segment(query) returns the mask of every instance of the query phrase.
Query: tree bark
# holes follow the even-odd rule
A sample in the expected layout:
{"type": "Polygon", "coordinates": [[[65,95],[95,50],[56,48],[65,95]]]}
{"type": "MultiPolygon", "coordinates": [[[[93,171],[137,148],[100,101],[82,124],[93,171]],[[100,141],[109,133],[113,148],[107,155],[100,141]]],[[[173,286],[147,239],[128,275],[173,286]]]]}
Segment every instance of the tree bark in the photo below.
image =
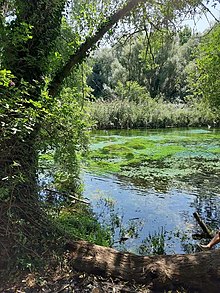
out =
{"type": "Polygon", "coordinates": [[[215,293],[219,292],[220,284],[220,250],[216,250],[205,252],[201,252],[193,254],[181,255],[147,256],[140,256],[129,253],[118,252],[114,249],[96,245],[83,241],[75,241],[67,244],[67,248],[70,252],[70,262],[74,269],[85,272],[105,276],[110,276],[120,278],[124,280],[130,281],[134,280],[138,283],[147,285],[149,289],[155,292],[165,292],[165,290],[171,290],[172,292],[176,290],[187,290],[182,292],[202,292],[206,293],[210,292],[215,293]]]}

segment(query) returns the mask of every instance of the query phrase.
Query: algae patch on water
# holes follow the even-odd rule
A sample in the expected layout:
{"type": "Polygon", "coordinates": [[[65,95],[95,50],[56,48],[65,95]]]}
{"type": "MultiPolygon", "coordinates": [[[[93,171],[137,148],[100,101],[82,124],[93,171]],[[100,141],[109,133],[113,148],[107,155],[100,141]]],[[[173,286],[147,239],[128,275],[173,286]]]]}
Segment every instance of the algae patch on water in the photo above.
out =
{"type": "Polygon", "coordinates": [[[143,135],[142,137],[139,130],[138,135],[133,135],[129,136],[127,131],[125,135],[115,134],[111,136],[109,131],[107,135],[94,136],[87,162],[87,167],[90,172],[106,174],[113,173],[128,178],[133,181],[143,184],[152,185],[162,182],[170,182],[170,184],[175,184],[175,181],[183,181],[187,178],[192,178],[196,174],[207,174],[207,172],[215,174],[220,172],[220,144],[219,142],[220,134],[204,130],[205,131],[195,129],[186,131],[160,131],[143,135]]]}
{"type": "Polygon", "coordinates": [[[143,162],[155,160],[156,161],[165,159],[165,158],[184,150],[184,147],[176,145],[164,145],[157,142],[154,142],[145,138],[129,138],[128,140],[122,143],[119,139],[118,144],[112,143],[108,140],[108,145],[103,144],[103,147],[99,147],[98,149],[91,149],[89,156],[88,165],[90,170],[97,171],[103,173],[108,172],[119,173],[123,173],[127,166],[132,166],[138,168],[143,162]]]}

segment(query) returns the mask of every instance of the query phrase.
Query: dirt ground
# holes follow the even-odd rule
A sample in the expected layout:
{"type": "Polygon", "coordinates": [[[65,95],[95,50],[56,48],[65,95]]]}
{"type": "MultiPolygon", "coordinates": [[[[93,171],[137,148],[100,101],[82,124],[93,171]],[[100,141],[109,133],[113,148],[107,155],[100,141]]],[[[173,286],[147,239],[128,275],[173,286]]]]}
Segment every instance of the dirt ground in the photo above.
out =
{"type": "Polygon", "coordinates": [[[1,278],[0,287],[0,292],[3,293],[79,293],[131,293],[135,292],[146,293],[152,292],[144,286],[137,284],[131,280],[130,282],[126,282],[119,279],[105,278],[100,276],[88,274],[83,272],[79,272],[74,270],[64,261],[52,269],[52,264],[49,269],[42,269],[41,272],[23,272],[17,271],[10,274],[10,271],[5,277],[1,278]],[[8,281],[5,280],[9,277],[8,281]]]}
{"type": "Polygon", "coordinates": [[[77,293],[75,292],[84,293],[117,293],[122,292],[120,293],[130,292],[128,293],[138,292],[147,293],[151,291],[143,286],[137,285],[132,282],[124,282],[118,279],[114,279],[108,278],[108,279],[93,275],[89,275],[84,273],[74,272],[70,271],[69,273],[66,273],[56,278],[44,277],[30,273],[22,280],[19,282],[8,284],[0,287],[0,293],[36,293],[40,292],[45,293],[77,293]]]}

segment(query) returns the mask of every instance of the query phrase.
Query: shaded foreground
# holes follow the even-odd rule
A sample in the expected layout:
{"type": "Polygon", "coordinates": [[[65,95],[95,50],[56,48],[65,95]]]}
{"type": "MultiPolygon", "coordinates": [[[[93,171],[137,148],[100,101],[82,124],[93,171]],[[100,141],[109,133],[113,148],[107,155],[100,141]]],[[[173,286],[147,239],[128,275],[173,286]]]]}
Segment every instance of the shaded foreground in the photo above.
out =
{"type": "Polygon", "coordinates": [[[23,277],[22,280],[14,282],[7,286],[2,286],[3,284],[0,285],[0,292],[3,293],[28,292],[29,293],[58,293],[62,292],[69,293],[77,292],[82,293],[90,292],[95,293],[108,293],[112,292],[117,293],[121,292],[134,293],[138,292],[141,293],[147,293],[151,292],[146,286],[138,284],[132,281],[128,282],[115,278],[114,279],[110,277],[106,278],[92,274],[88,274],[84,272],[78,272],[67,266],[62,266],[55,271],[51,273],[51,270],[46,273],[48,274],[38,274],[30,273],[23,277]]]}
{"type": "Polygon", "coordinates": [[[185,292],[219,292],[220,284],[220,250],[216,250],[185,255],[146,256],[139,256],[129,253],[123,253],[111,248],[108,248],[96,245],[83,241],[77,241],[68,244],[68,249],[70,252],[70,258],[71,266],[77,270],[99,275],[117,277],[128,281],[133,280],[141,284],[145,284],[148,288],[154,292],[164,292],[164,290],[170,290],[185,289],[185,292]]]}
{"type": "Polygon", "coordinates": [[[184,293],[189,292],[204,292],[215,293],[219,292],[220,280],[220,271],[219,267],[220,261],[220,250],[216,250],[185,255],[142,256],[135,255],[131,253],[123,253],[111,248],[99,246],[85,241],[68,242],[66,246],[67,252],[64,253],[62,261],[58,266],[53,267],[51,263],[48,269],[37,273],[29,273],[22,277],[19,281],[13,280],[12,284],[0,284],[0,292],[30,292],[28,293],[37,292],[82,292],[102,293],[113,292],[143,292],[147,293],[152,292],[180,292],[184,293]]]}

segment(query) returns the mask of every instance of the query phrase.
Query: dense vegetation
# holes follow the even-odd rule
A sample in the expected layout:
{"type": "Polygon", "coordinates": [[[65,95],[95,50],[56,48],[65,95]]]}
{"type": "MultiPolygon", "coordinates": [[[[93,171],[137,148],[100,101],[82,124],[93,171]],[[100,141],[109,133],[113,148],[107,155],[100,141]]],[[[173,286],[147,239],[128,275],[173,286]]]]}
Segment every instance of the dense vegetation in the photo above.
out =
{"type": "Polygon", "coordinates": [[[122,99],[118,98],[112,100],[96,101],[90,104],[89,109],[91,116],[96,123],[95,126],[98,129],[126,129],[149,128],[181,127],[199,127],[203,126],[208,127],[218,127],[220,122],[219,117],[219,112],[211,108],[206,102],[194,99],[191,100],[186,103],[166,102],[162,98],[156,99],[151,98],[145,94],[145,98],[139,102],[131,101],[127,98],[122,99]]]}
{"type": "Polygon", "coordinates": [[[96,126],[100,129],[123,128],[134,128],[145,127],[149,128],[195,126],[208,126],[215,127],[219,125],[219,112],[218,108],[219,102],[218,84],[219,72],[219,31],[220,27],[217,23],[209,33],[205,32],[203,36],[193,35],[190,29],[186,27],[179,32],[171,35],[166,32],[155,32],[150,35],[141,33],[131,37],[125,44],[120,44],[110,49],[100,49],[91,60],[93,67],[92,73],[88,77],[87,82],[93,89],[93,94],[96,98],[89,106],[91,117],[97,122],[96,126]]]}
{"type": "MultiPolygon", "coordinates": [[[[0,128],[1,132],[0,143],[0,243],[3,248],[0,253],[0,266],[5,267],[8,262],[16,261],[28,267],[34,258],[40,259],[50,245],[55,249],[67,237],[85,238],[85,234],[97,232],[99,236],[86,238],[102,244],[109,244],[109,234],[101,229],[96,221],[87,222],[84,208],[78,219],[73,211],[71,195],[79,198],[81,190],[79,175],[80,168],[79,161],[87,150],[88,137],[87,132],[92,124],[88,114],[95,105],[86,103],[86,99],[93,100],[93,94],[99,99],[107,100],[108,108],[117,107],[117,114],[113,111],[110,116],[100,114],[100,119],[107,119],[100,127],[107,127],[113,123],[115,127],[156,127],[178,125],[183,125],[188,116],[194,116],[198,108],[204,110],[200,103],[202,97],[212,102],[215,106],[219,105],[219,24],[202,40],[193,37],[187,28],[178,35],[174,34],[173,22],[183,14],[193,14],[202,1],[145,1],[141,0],[119,1],[97,1],[33,0],[4,0],[0,2],[1,13],[0,26],[1,32],[0,69],[0,128]],[[120,45],[115,51],[107,50],[103,58],[111,61],[103,65],[98,61],[83,61],[108,31],[110,39],[115,32],[115,41],[125,34],[134,36],[136,31],[142,32],[124,46],[120,45]],[[190,101],[193,112],[187,112],[185,105],[188,95],[195,92],[199,98],[195,103],[190,101]],[[69,224],[76,226],[80,223],[84,224],[81,232],[69,229],[69,224]],[[189,84],[185,82],[189,63],[191,68],[189,84]],[[43,156],[51,156],[46,165],[41,162],[43,156]],[[177,108],[173,120],[168,116],[177,108]],[[123,108],[118,110],[118,104],[123,102],[123,108]],[[164,114],[166,108],[170,108],[170,114],[164,114]],[[141,107],[144,112],[140,114],[136,109],[141,107]],[[149,110],[155,113],[150,118],[149,110]],[[190,51],[197,53],[192,57],[190,51]],[[194,52],[196,42],[198,50],[194,52]],[[92,108],[87,111],[85,105],[92,108]],[[62,231],[65,225],[67,231],[62,231]],[[130,117],[125,119],[123,115],[130,117]]],[[[209,110],[205,115],[199,113],[197,119],[204,119],[203,123],[215,123],[218,116],[209,110]]]]}
{"type": "Polygon", "coordinates": [[[131,87],[130,93],[128,92],[123,93],[123,97],[127,95],[132,100],[139,99],[140,92],[135,93],[133,84],[135,83],[142,87],[142,94],[144,89],[152,99],[158,96],[163,96],[166,101],[174,101],[176,100],[183,101],[190,91],[186,80],[188,68],[195,57],[193,55],[200,39],[198,35],[193,35],[190,28],[184,26],[179,33],[165,30],[161,31],[149,31],[138,33],[121,42],[110,49],[99,49],[92,59],[93,67],[92,73],[88,78],[88,83],[94,90],[93,94],[97,97],[109,98],[112,96],[117,95],[120,88],[127,83],[129,88],[131,87]]]}

